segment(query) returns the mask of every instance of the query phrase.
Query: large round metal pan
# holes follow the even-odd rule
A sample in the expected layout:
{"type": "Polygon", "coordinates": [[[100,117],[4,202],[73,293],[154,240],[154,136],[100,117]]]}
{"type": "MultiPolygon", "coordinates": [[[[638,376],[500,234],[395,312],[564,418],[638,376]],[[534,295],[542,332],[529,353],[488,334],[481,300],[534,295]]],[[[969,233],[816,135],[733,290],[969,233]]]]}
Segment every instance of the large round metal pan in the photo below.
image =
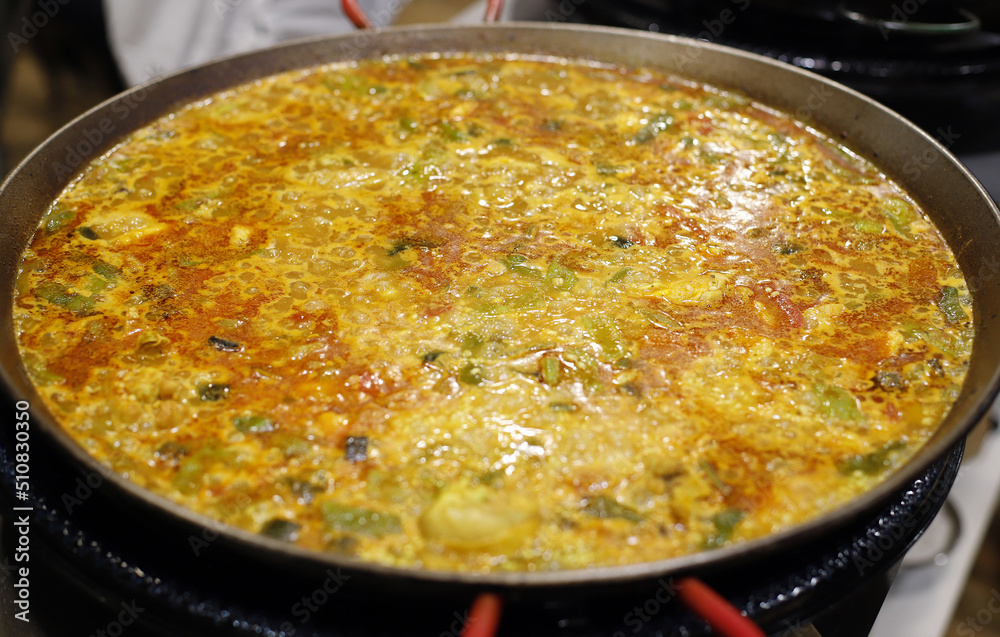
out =
{"type": "Polygon", "coordinates": [[[105,476],[99,495],[118,501],[126,515],[114,524],[129,525],[129,517],[155,519],[162,533],[156,542],[182,542],[206,529],[219,533],[212,555],[227,553],[258,562],[263,567],[319,572],[334,565],[355,574],[355,582],[409,590],[415,594],[434,594],[453,587],[488,587],[519,591],[570,589],[578,594],[690,572],[710,574],[759,560],[776,558],[803,542],[815,542],[868,515],[958,443],[988,408],[997,391],[1000,337],[1000,214],[983,189],[941,143],[870,99],[832,82],[771,60],[703,42],[616,29],[540,24],[509,24],[498,26],[462,27],[434,26],[367,32],[300,42],[231,58],[175,74],[131,90],[91,110],[57,132],[13,171],[0,190],[0,217],[3,223],[0,250],[0,374],[7,399],[31,402],[32,434],[54,444],[70,485],[75,477],[98,472],[105,476]],[[908,463],[875,490],[818,519],[785,532],[719,550],[628,566],[549,572],[462,574],[378,566],[337,555],[306,551],[221,525],[176,505],[104,470],[59,428],[26,377],[15,346],[11,314],[13,285],[19,258],[49,204],[91,158],[98,157],[132,131],[177,108],[215,92],[279,72],[347,60],[394,54],[449,52],[509,52],[593,60],[609,64],[654,67],[741,92],[758,101],[793,114],[843,142],[904,187],[927,211],[953,250],[968,280],[974,302],[975,344],[967,379],[956,404],[928,444],[908,463]]]}

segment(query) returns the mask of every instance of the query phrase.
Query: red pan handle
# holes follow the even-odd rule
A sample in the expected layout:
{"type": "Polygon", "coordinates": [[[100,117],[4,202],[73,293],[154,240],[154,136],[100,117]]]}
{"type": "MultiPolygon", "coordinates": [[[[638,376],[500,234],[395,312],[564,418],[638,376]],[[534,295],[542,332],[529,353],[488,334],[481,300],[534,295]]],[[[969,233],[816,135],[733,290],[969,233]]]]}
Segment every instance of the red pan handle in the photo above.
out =
{"type": "MultiPolygon", "coordinates": [[[[752,621],[743,615],[724,598],[697,578],[687,577],[678,581],[678,597],[689,609],[708,623],[715,634],[721,637],[766,637],[765,633],[752,621]]],[[[461,637],[495,637],[502,613],[502,598],[494,593],[482,593],[474,601],[468,615],[461,637]]]]}
{"type": "Polygon", "coordinates": [[[502,610],[502,599],[496,593],[481,593],[474,601],[468,614],[468,618],[460,637],[494,637],[500,621],[502,610]]]}
{"type": "MultiPolygon", "coordinates": [[[[345,13],[354,24],[360,29],[368,29],[373,28],[373,24],[365,12],[361,9],[356,0],[342,0],[342,6],[345,13]]],[[[487,8],[484,20],[486,24],[493,23],[498,20],[503,7],[503,0],[487,0],[487,8]]]]}
{"type": "Polygon", "coordinates": [[[716,634],[722,637],[766,637],[765,633],[755,624],[751,620],[744,616],[724,598],[697,578],[687,577],[678,581],[678,595],[681,600],[689,609],[708,623],[716,634]]]}

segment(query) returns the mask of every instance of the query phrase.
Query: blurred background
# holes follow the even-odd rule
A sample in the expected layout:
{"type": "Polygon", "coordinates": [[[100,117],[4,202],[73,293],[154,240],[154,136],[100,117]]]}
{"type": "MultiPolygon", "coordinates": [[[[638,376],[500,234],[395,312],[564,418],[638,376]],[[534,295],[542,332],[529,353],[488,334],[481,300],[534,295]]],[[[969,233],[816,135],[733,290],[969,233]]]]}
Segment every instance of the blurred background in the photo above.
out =
{"type": "MultiPolygon", "coordinates": [[[[755,51],[843,81],[895,107],[937,137],[945,130],[958,134],[952,148],[997,198],[1000,186],[1000,2],[920,0],[892,3],[828,0],[799,4],[790,0],[614,0],[566,0],[551,2],[508,2],[504,18],[597,23],[694,36],[755,51]],[[728,9],[736,16],[730,23],[717,20],[728,9]]],[[[99,0],[49,0],[18,2],[0,1],[0,30],[5,40],[0,46],[0,173],[4,174],[53,132],[84,111],[123,90],[129,84],[112,54],[104,10],[99,0]]],[[[898,577],[872,635],[935,635],[1000,637],[1000,613],[983,622],[982,609],[1000,608],[1000,520],[995,511],[1000,469],[995,421],[985,421],[970,439],[966,455],[969,463],[980,457],[974,477],[959,484],[948,507],[898,577]],[[921,628],[900,630],[902,624],[921,628]]],[[[395,24],[479,20],[484,4],[470,0],[413,0],[400,10],[395,24]]],[[[218,0],[237,7],[243,0],[218,0]]]]}

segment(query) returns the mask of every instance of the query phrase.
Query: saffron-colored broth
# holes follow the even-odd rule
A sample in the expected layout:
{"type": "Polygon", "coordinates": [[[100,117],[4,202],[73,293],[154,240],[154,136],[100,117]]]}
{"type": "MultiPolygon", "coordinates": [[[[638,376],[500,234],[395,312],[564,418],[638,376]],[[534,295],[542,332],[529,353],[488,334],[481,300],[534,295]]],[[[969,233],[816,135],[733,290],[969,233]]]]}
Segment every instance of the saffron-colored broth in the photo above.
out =
{"type": "Polygon", "coordinates": [[[964,379],[972,341],[971,302],[961,273],[942,237],[906,193],[850,150],[784,114],[741,96],[661,72],[519,56],[428,55],[335,65],[270,77],[186,107],[142,129],[84,170],[51,206],[22,260],[14,312],[21,357],[40,395],[68,433],[98,461],[156,494],[231,525],[314,549],[396,566],[480,572],[570,569],[643,562],[708,550],[781,531],[828,513],[877,484],[923,445],[947,412],[964,379]]]}

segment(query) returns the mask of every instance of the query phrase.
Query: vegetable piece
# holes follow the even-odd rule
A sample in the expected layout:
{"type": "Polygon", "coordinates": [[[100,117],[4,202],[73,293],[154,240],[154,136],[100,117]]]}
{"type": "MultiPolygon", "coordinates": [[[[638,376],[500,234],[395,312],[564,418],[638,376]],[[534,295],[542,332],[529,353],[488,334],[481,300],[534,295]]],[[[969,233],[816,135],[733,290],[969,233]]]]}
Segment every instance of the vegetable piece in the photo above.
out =
{"type": "Polygon", "coordinates": [[[626,356],[626,350],[621,340],[621,334],[612,320],[606,317],[585,318],[582,325],[592,340],[601,347],[606,358],[613,361],[626,356]]]}
{"type": "Polygon", "coordinates": [[[650,120],[648,124],[643,127],[631,138],[630,142],[634,144],[642,144],[650,142],[660,133],[667,130],[673,122],[673,117],[669,114],[665,112],[650,120]]]}
{"type": "Polygon", "coordinates": [[[884,391],[891,391],[905,388],[906,383],[901,374],[895,371],[880,371],[876,373],[875,381],[878,387],[884,391]]]}
{"type": "Polygon", "coordinates": [[[98,240],[100,237],[93,229],[88,226],[81,226],[78,230],[81,236],[89,240],[98,240]]]}
{"type": "Polygon", "coordinates": [[[884,224],[874,220],[868,219],[858,219],[853,224],[855,229],[861,232],[872,234],[881,234],[884,232],[885,228],[884,224]]]}
{"type": "Polygon", "coordinates": [[[839,462],[837,468],[843,475],[850,475],[856,471],[867,475],[875,475],[892,466],[892,455],[906,448],[906,443],[898,440],[887,443],[881,448],[873,452],[851,456],[839,462]]]}
{"type": "Polygon", "coordinates": [[[365,508],[346,506],[328,500],[321,505],[322,515],[327,525],[339,531],[354,532],[369,536],[378,537],[390,534],[401,533],[403,529],[400,518],[394,515],[388,514],[365,508]]]}
{"type": "Polygon", "coordinates": [[[451,141],[468,141],[468,136],[453,124],[447,121],[441,121],[441,128],[445,138],[451,141]]]}
{"type": "Polygon", "coordinates": [[[561,402],[553,402],[549,403],[549,407],[550,411],[557,412],[572,413],[579,410],[579,406],[573,403],[561,402]]]}
{"type": "Polygon", "coordinates": [[[462,335],[461,346],[462,350],[471,354],[476,354],[485,343],[483,337],[476,333],[472,332],[468,332],[462,335]]]}
{"type": "Polygon", "coordinates": [[[252,433],[254,434],[271,432],[275,430],[275,424],[266,416],[254,414],[237,417],[233,419],[233,423],[238,430],[244,433],[252,433]]]}
{"type": "Polygon", "coordinates": [[[699,465],[708,476],[710,480],[713,484],[724,496],[728,496],[733,489],[723,481],[720,477],[712,464],[705,460],[699,460],[699,465]]]}
{"type": "Polygon", "coordinates": [[[678,329],[682,326],[680,323],[668,315],[662,312],[654,310],[640,310],[640,313],[644,316],[654,325],[662,329],[678,329]]]}
{"type": "Polygon", "coordinates": [[[215,402],[227,398],[230,387],[228,384],[220,383],[208,383],[196,387],[201,400],[207,402],[215,402]]]}
{"type": "Polygon", "coordinates": [[[736,509],[727,509],[715,514],[712,518],[712,522],[714,526],[714,531],[709,537],[706,543],[707,548],[718,548],[724,546],[726,542],[730,539],[737,525],[743,518],[745,514],[742,510],[736,509]]]}
{"type": "Polygon", "coordinates": [[[540,513],[537,503],[516,492],[500,491],[484,485],[451,485],[443,489],[420,517],[419,526],[421,533],[428,538],[458,549],[475,550],[513,550],[533,535],[540,521],[540,513]]]}
{"type": "Polygon", "coordinates": [[[81,294],[73,294],[65,304],[64,308],[78,316],[84,316],[92,313],[95,308],[95,302],[91,298],[81,294]]]}
{"type": "Polygon", "coordinates": [[[220,351],[234,352],[242,350],[242,346],[237,342],[226,340],[212,335],[208,340],[210,344],[220,351]]]}
{"type": "Polygon", "coordinates": [[[611,242],[617,247],[622,249],[626,249],[636,244],[624,236],[612,235],[607,239],[611,242]]]}
{"type": "Polygon", "coordinates": [[[799,253],[805,250],[806,248],[800,244],[792,242],[783,242],[785,243],[776,244],[773,249],[777,253],[783,255],[791,255],[799,253]]]}
{"type": "Polygon", "coordinates": [[[937,306],[949,323],[959,323],[966,320],[967,316],[961,305],[958,291],[955,287],[949,286],[944,286],[939,293],[937,301],[937,306]]]}
{"type": "Polygon", "coordinates": [[[561,369],[561,364],[558,358],[554,356],[548,356],[541,359],[540,366],[542,379],[547,385],[552,386],[557,385],[560,379],[561,369]]]}
{"type": "Polygon", "coordinates": [[[301,526],[294,522],[279,518],[268,521],[262,528],[259,533],[264,536],[291,543],[297,542],[301,526]]]}
{"type": "MultiPolygon", "coordinates": [[[[522,310],[537,309],[543,306],[545,299],[543,293],[536,289],[529,289],[524,291],[512,299],[511,298],[510,307],[516,310],[522,310]]],[[[492,312],[498,314],[503,312],[492,312]]]]}
{"type": "Polygon", "coordinates": [[[81,294],[70,292],[66,285],[54,282],[41,284],[35,291],[37,296],[79,316],[85,316],[94,312],[95,303],[91,298],[81,294]]]}
{"type": "Polygon", "coordinates": [[[605,282],[605,286],[609,285],[613,285],[618,283],[622,281],[629,273],[629,268],[623,268],[617,272],[609,279],[605,282]]]}
{"type": "Polygon", "coordinates": [[[897,232],[902,235],[908,237],[910,234],[910,224],[918,218],[913,208],[908,202],[899,198],[891,197],[883,200],[883,213],[897,232]]]}
{"type": "Polygon", "coordinates": [[[346,439],[345,454],[345,459],[351,462],[362,462],[367,460],[368,437],[364,436],[350,436],[346,439]]]}
{"type": "Polygon", "coordinates": [[[586,499],[582,510],[585,514],[602,519],[614,518],[623,519],[635,523],[642,522],[645,518],[638,512],[619,503],[614,499],[604,495],[586,499]]]}
{"type": "Polygon", "coordinates": [[[413,119],[409,117],[404,117],[399,120],[399,125],[400,129],[406,132],[412,132],[416,131],[418,127],[418,123],[413,119]]]}
{"type": "Polygon", "coordinates": [[[546,280],[552,288],[559,290],[570,290],[576,283],[578,278],[574,271],[556,262],[552,262],[549,267],[546,273],[546,280]]]}
{"type": "Polygon", "coordinates": [[[839,387],[819,383],[813,387],[813,394],[818,402],[818,409],[825,416],[839,420],[856,421],[864,421],[864,416],[858,407],[856,398],[849,392],[839,387]]]}
{"type": "Polygon", "coordinates": [[[150,330],[146,330],[138,335],[133,354],[137,360],[148,363],[157,361],[166,356],[170,349],[171,342],[168,338],[157,332],[150,330]]]}
{"type": "Polygon", "coordinates": [[[523,276],[527,276],[535,278],[541,278],[543,273],[539,270],[523,264],[527,261],[527,258],[519,254],[511,254],[505,257],[503,262],[510,271],[523,276]]]}
{"type": "Polygon", "coordinates": [[[433,363],[441,356],[448,353],[442,350],[433,350],[426,353],[421,357],[422,362],[426,364],[433,363]]]}
{"type": "Polygon", "coordinates": [[[51,233],[59,229],[65,225],[74,217],[74,213],[72,211],[65,210],[57,212],[54,211],[47,215],[45,219],[44,226],[47,231],[51,233]]]}
{"type": "Polygon", "coordinates": [[[470,362],[463,367],[459,372],[458,376],[458,380],[463,383],[470,385],[481,385],[485,380],[483,367],[478,364],[470,362]]]}

